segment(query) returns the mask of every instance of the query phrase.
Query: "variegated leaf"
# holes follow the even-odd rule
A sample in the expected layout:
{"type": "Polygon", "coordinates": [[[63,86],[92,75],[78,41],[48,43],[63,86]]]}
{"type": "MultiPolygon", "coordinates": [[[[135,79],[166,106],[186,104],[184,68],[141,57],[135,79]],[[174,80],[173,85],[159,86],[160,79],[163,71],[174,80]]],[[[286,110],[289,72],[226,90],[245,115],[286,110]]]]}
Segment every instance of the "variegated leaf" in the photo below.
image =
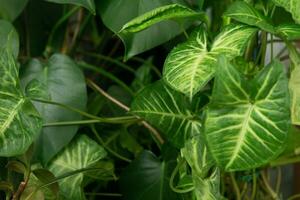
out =
{"type": "Polygon", "coordinates": [[[230,59],[242,54],[247,43],[256,31],[256,29],[245,25],[229,25],[218,35],[214,42],[210,51],[208,49],[207,36],[205,30],[201,27],[191,35],[188,41],[175,47],[171,52],[165,61],[163,73],[164,79],[167,83],[175,89],[187,95],[191,98],[214,76],[218,56],[222,54],[226,56],[230,59]]]}
{"type": "Polygon", "coordinates": [[[281,6],[282,7],[286,10],[291,13],[295,21],[299,24],[300,22],[300,11],[299,13],[300,7],[300,1],[298,0],[272,0],[277,6],[281,6]]]}
{"type": "Polygon", "coordinates": [[[248,3],[241,1],[237,1],[230,5],[230,6],[226,12],[225,15],[235,20],[249,25],[256,26],[264,30],[269,32],[274,33],[274,27],[267,17],[262,14],[251,5],[248,3]]]}
{"type": "Polygon", "coordinates": [[[206,113],[205,132],[209,148],[218,165],[227,171],[244,170],[258,167],[269,162],[281,153],[285,142],[290,124],[288,81],[283,69],[283,65],[276,61],[265,68],[250,81],[243,76],[223,57],[221,57],[212,96],[212,101],[206,113]]]}
{"type": "Polygon", "coordinates": [[[18,74],[18,67],[13,55],[10,51],[5,50],[1,50],[0,53],[0,156],[4,156],[6,157],[19,155],[24,153],[35,139],[40,131],[42,126],[42,120],[32,104],[22,93],[21,89],[19,85],[18,74]]]}
{"type": "Polygon", "coordinates": [[[296,125],[300,125],[300,56],[296,48],[290,45],[288,45],[289,47],[289,51],[292,64],[291,70],[289,83],[289,87],[291,98],[291,117],[292,123],[296,125]]]}
{"type": "Polygon", "coordinates": [[[170,88],[161,81],[159,81],[143,89],[135,98],[131,106],[131,112],[143,118],[159,129],[172,143],[179,147],[183,146],[185,141],[193,135],[199,133],[200,131],[201,124],[197,115],[193,114],[191,110],[192,106],[184,95],[170,88]]]}
{"type": "Polygon", "coordinates": [[[10,22],[4,20],[0,20],[0,49],[5,49],[13,53],[14,57],[17,58],[19,51],[19,39],[18,34],[13,26],[10,22]]]}
{"type": "MultiPolygon", "coordinates": [[[[98,161],[106,156],[106,153],[103,147],[99,146],[96,142],[84,135],[80,135],[55,158],[50,164],[48,168],[56,177],[64,175],[74,171],[93,167],[98,161]]],[[[83,172],[77,174],[63,179],[59,182],[60,190],[60,196],[66,199],[79,200],[84,200],[85,198],[82,188],[83,180],[84,176],[83,172]]]]}
{"type": "Polygon", "coordinates": [[[205,13],[201,12],[197,12],[187,7],[177,4],[171,4],[165,6],[159,7],[135,18],[124,25],[121,30],[120,33],[124,33],[128,32],[132,33],[139,32],[151,26],[152,25],[162,21],[165,20],[175,19],[186,18],[194,17],[194,18],[198,17],[198,18],[206,20],[206,16],[205,13]]]}
{"type": "Polygon", "coordinates": [[[283,24],[276,27],[276,34],[277,34],[282,37],[288,40],[295,40],[300,39],[300,25],[294,24],[283,24]]]}

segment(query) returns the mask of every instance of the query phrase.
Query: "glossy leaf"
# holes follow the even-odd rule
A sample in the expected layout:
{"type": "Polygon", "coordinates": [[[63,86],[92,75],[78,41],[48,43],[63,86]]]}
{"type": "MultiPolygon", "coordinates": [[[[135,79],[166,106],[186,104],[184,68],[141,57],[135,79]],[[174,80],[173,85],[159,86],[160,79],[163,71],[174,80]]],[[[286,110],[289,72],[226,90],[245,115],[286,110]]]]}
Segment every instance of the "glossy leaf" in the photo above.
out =
{"type": "MultiPolygon", "coordinates": [[[[50,98],[51,101],[58,102],[81,110],[85,110],[86,102],[87,101],[86,86],[83,73],[69,57],[59,54],[55,54],[50,58],[46,64],[42,63],[35,59],[30,61],[29,63],[22,72],[22,86],[26,88],[27,91],[34,91],[35,97],[39,97],[50,98]]],[[[42,132],[36,144],[36,148],[35,157],[40,161],[44,163],[48,162],[52,157],[66,145],[67,145],[77,132],[79,126],[67,126],[61,127],[44,127],[42,132]]],[[[61,121],[67,121],[80,120],[81,116],[78,114],[60,107],[43,103],[34,102],[36,107],[43,117],[46,123],[61,121]]]]}
{"type": "Polygon", "coordinates": [[[250,81],[243,76],[223,57],[221,57],[212,96],[212,101],[208,108],[206,115],[205,132],[209,148],[219,167],[223,168],[227,171],[244,170],[255,168],[265,164],[280,154],[283,150],[290,124],[288,81],[283,69],[283,65],[276,60],[266,67],[250,81]]]}
{"type": "MultiPolygon", "coordinates": [[[[185,1],[181,0],[116,0],[111,0],[107,1],[96,1],[98,9],[104,24],[112,31],[117,34],[127,22],[139,16],[156,8],[167,5],[176,3],[178,4],[185,5],[185,1]],[[118,13],[118,17],[115,17],[116,13],[118,13]]],[[[181,33],[182,33],[184,27],[186,27],[186,23],[179,25],[177,22],[168,20],[169,21],[163,21],[150,27],[147,29],[137,33],[133,34],[119,35],[123,42],[125,46],[125,59],[128,59],[133,56],[139,54],[155,47],[168,41],[181,33]]]]}
{"type": "Polygon", "coordinates": [[[66,4],[72,4],[84,7],[89,10],[92,14],[96,14],[95,7],[95,5],[94,0],[45,0],[47,1],[55,3],[66,4]]]}
{"type": "Polygon", "coordinates": [[[240,25],[229,25],[218,35],[214,42],[210,51],[208,49],[207,35],[202,26],[192,34],[187,42],[181,44],[174,48],[168,56],[165,62],[163,72],[164,80],[175,89],[187,95],[191,98],[200,90],[205,86],[205,85],[214,75],[217,63],[217,59],[219,55],[223,54],[229,59],[233,58],[243,53],[245,47],[250,39],[256,31],[256,29],[248,26],[240,25]]]}
{"type": "Polygon", "coordinates": [[[249,25],[256,26],[264,30],[269,32],[274,33],[274,26],[269,21],[267,17],[266,17],[257,10],[251,5],[245,2],[241,1],[237,1],[230,5],[230,6],[226,12],[225,15],[239,22],[241,22],[249,25]]]}
{"type": "Polygon", "coordinates": [[[19,85],[18,72],[18,67],[16,62],[12,54],[5,50],[0,50],[0,111],[0,156],[4,156],[6,157],[19,155],[25,153],[28,148],[35,139],[40,131],[42,124],[42,120],[34,107],[28,99],[24,97],[24,96],[19,85]]]}
{"type": "Polygon", "coordinates": [[[299,24],[300,22],[300,11],[299,13],[300,7],[300,1],[298,0],[271,0],[278,6],[280,6],[284,8],[284,9],[292,14],[294,20],[299,24]]]}
{"type": "Polygon", "coordinates": [[[294,24],[283,24],[276,27],[276,33],[280,36],[288,40],[295,40],[300,39],[300,25],[294,24]]]}
{"type": "Polygon", "coordinates": [[[143,118],[159,129],[172,143],[179,147],[183,146],[185,141],[193,135],[200,132],[201,124],[198,117],[190,111],[191,107],[188,101],[184,95],[178,92],[173,90],[167,86],[161,81],[159,81],[143,89],[135,98],[131,106],[131,112],[143,118]]]}
{"type": "Polygon", "coordinates": [[[19,38],[17,33],[15,29],[12,24],[7,21],[3,20],[0,20],[0,49],[5,49],[13,53],[13,54],[16,59],[19,53],[19,38]]]}
{"type": "Polygon", "coordinates": [[[132,162],[123,172],[120,179],[121,189],[123,196],[124,200],[170,200],[168,199],[177,200],[181,199],[180,195],[175,193],[170,189],[169,184],[170,175],[173,169],[174,163],[176,164],[176,161],[165,161],[161,162],[155,155],[147,151],[143,151],[137,159],[132,162]]]}
{"type": "Polygon", "coordinates": [[[0,18],[5,19],[11,21],[15,20],[21,13],[24,9],[27,4],[28,0],[1,0],[0,3],[0,18]]]}
{"type": "MultiPolygon", "coordinates": [[[[96,142],[84,135],[81,135],[78,137],[52,160],[48,168],[56,177],[78,170],[89,168],[93,167],[98,161],[106,156],[106,153],[103,147],[99,146],[96,142]]],[[[63,179],[59,181],[60,191],[60,195],[66,199],[81,200],[85,199],[84,194],[82,189],[82,185],[84,174],[81,172],[69,177],[63,179]]]]}
{"type": "Polygon", "coordinates": [[[130,32],[132,33],[139,32],[155,24],[165,20],[174,19],[186,18],[193,17],[204,18],[205,14],[194,11],[191,9],[187,7],[177,4],[170,4],[172,5],[168,5],[160,7],[159,7],[135,18],[123,26],[120,32],[123,33],[130,32]]]}

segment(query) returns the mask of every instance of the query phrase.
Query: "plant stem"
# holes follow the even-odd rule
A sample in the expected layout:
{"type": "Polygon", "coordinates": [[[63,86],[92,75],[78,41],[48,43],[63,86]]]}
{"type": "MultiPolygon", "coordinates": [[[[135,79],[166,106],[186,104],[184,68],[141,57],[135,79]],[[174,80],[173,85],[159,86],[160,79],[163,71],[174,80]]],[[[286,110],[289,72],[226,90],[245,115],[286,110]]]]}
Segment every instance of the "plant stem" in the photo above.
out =
{"type": "Polygon", "coordinates": [[[277,173],[276,188],[275,192],[278,193],[279,193],[281,184],[282,176],[282,172],[280,167],[277,167],[278,173],[277,173]]]}
{"type": "Polygon", "coordinates": [[[297,195],[294,195],[288,198],[288,200],[300,199],[300,194],[295,194],[297,195]]]}
{"type": "Polygon", "coordinates": [[[261,173],[261,174],[263,182],[266,187],[267,190],[270,195],[271,195],[272,199],[277,200],[279,199],[277,194],[272,188],[269,183],[269,181],[268,181],[266,176],[264,172],[261,173]]]}
{"type": "MultiPolygon", "coordinates": [[[[92,88],[97,91],[104,96],[117,105],[122,108],[126,111],[128,112],[130,110],[128,106],[125,105],[113,97],[111,96],[102,89],[92,81],[88,79],[87,80],[87,84],[92,88]]],[[[163,138],[161,136],[158,131],[145,121],[142,121],[143,126],[145,127],[153,134],[160,144],[163,144],[164,142],[163,138]]],[[[140,117],[133,115],[137,118],[140,119],[140,117]]]]}
{"type": "Polygon", "coordinates": [[[235,179],[234,173],[230,173],[230,177],[232,182],[233,188],[235,192],[236,198],[236,200],[241,200],[241,197],[240,190],[237,183],[235,179]]]}
{"type": "Polygon", "coordinates": [[[102,196],[117,197],[122,197],[122,194],[112,193],[87,193],[86,191],[85,195],[94,196],[102,196]]]}
{"type": "Polygon", "coordinates": [[[270,163],[270,167],[275,167],[289,164],[293,164],[299,162],[300,162],[300,157],[293,157],[291,158],[282,158],[275,160],[270,163]]]}
{"type": "Polygon", "coordinates": [[[107,145],[105,143],[101,137],[100,136],[94,125],[91,125],[90,127],[95,136],[98,140],[101,145],[103,145],[104,148],[110,153],[116,157],[122,160],[130,163],[131,161],[131,160],[119,154],[113,150],[107,145]]]}
{"type": "MultiPolygon", "coordinates": [[[[143,63],[147,63],[157,76],[160,78],[162,77],[162,75],[159,69],[154,65],[150,62],[146,60],[145,60],[142,58],[137,57],[133,57],[129,59],[132,60],[139,62],[143,64],[143,63]]],[[[122,57],[118,58],[121,59],[122,59],[122,57]]]]}
{"type": "Polygon", "coordinates": [[[103,118],[100,120],[101,119],[95,120],[86,120],[72,121],[68,121],[56,122],[46,123],[43,125],[44,127],[59,126],[64,126],[81,125],[87,124],[102,123],[120,124],[127,123],[135,122],[139,121],[135,118],[130,116],[131,117],[126,116],[126,117],[107,118],[103,118]]]}
{"type": "Polygon", "coordinates": [[[124,82],[114,75],[99,67],[94,66],[90,64],[88,64],[84,62],[78,62],[77,64],[81,67],[85,69],[89,69],[94,71],[113,81],[123,88],[124,89],[130,94],[133,96],[135,94],[130,87],[127,86],[124,82]]]}

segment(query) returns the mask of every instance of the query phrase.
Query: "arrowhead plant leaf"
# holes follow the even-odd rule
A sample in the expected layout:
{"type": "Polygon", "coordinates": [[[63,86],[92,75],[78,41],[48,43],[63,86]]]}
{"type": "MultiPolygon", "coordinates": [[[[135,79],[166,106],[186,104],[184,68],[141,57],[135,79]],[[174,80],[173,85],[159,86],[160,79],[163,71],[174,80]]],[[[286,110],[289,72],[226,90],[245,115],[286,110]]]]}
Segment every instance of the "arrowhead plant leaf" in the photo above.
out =
{"type": "Polygon", "coordinates": [[[2,49],[0,52],[0,117],[0,156],[6,157],[20,155],[26,152],[28,148],[36,138],[40,131],[42,126],[42,120],[34,107],[30,101],[23,94],[21,88],[19,84],[18,73],[18,67],[13,54],[9,51],[2,49]]]}
{"type": "Polygon", "coordinates": [[[141,31],[149,27],[154,24],[155,24],[164,20],[176,19],[185,18],[194,18],[198,17],[200,19],[204,19],[202,20],[207,21],[205,13],[201,12],[197,12],[187,7],[183,6],[179,4],[172,4],[160,7],[159,7],[148,12],[136,18],[135,18],[124,25],[121,30],[120,33],[124,33],[129,32],[133,33],[141,31]]]}
{"type": "Polygon", "coordinates": [[[184,95],[172,89],[163,83],[163,81],[159,81],[143,89],[135,98],[131,106],[131,112],[141,117],[156,127],[175,145],[179,147],[183,147],[185,141],[193,135],[200,132],[201,124],[200,119],[197,115],[192,112],[192,106],[184,95]]]}
{"type": "MultiPolygon", "coordinates": [[[[96,142],[84,135],[81,135],[73,141],[59,154],[53,159],[48,167],[49,170],[57,177],[79,170],[91,168],[100,160],[106,156],[106,152],[103,147],[97,144],[96,142]]],[[[81,200],[85,199],[82,187],[84,175],[83,172],[71,176],[63,179],[59,181],[60,191],[61,195],[67,199],[81,200]]]]}
{"type": "Polygon", "coordinates": [[[208,43],[207,34],[203,27],[199,27],[190,37],[187,42],[180,44],[171,51],[164,64],[163,75],[164,80],[172,87],[176,90],[185,94],[191,99],[196,93],[204,87],[206,83],[212,79],[215,73],[218,56],[222,54],[231,59],[242,54],[248,42],[256,31],[256,29],[245,25],[229,25],[216,37],[211,49],[208,48],[208,43]]]}
{"type": "Polygon", "coordinates": [[[276,60],[266,67],[253,78],[249,80],[243,76],[223,57],[220,60],[219,66],[214,85],[212,97],[212,101],[208,108],[206,113],[205,132],[208,146],[219,167],[228,171],[245,170],[255,168],[265,164],[280,154],[283,150],[290,124],[288,81],[283,69],[283,65],[276,60]]]}

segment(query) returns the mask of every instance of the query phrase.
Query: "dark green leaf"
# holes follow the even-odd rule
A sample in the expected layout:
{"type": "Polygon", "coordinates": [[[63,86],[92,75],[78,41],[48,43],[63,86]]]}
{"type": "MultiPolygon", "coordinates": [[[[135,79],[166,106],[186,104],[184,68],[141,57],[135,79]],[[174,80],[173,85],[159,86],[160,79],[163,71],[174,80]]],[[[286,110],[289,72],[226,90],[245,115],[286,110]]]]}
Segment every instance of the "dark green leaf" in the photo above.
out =
{"type": "Polygon", "coordinates": [[[191,105],[186,97],[182,94],[178,92],[173,90],[164,84],[162,80],[144,88],[135,98],[131,106],[131,112],[143,118],[159,129],[167,138],[170,141],[178,147],[182,147],[185,141],[193,135],[199,133],[200,131],[201,124],[199,120],[199,117],[192,113],[190,109],[191,105]]]}
{"type": "Polygon", "coordinates": [[[0,20],[0,49],[5,49],[13,53],[13,54],[16,59],[19,53],[19,38],[17,33],[15,29],[12,24],[4,20],[0,20]]]}
{"type": "MultiPolygon", "coordinates": [[[[115,33],[118,33],[127,22],[149,11],[162,6],[175,3],[185,5],[184,0],[154,0],[150,1],[142,0],[111,0],[107,1],[98,1],[97,7],[104,23],[107,27],[115,33]],[[115,17],[116,13],[118,13],[118,17],[115,17]]],[[[180,26],[177,22],[173,21],[163,21],[163,22],[156,24],[145,30],[135,34],[119,35],[124,43],[126,50],[125,55],[125,59],[129,58],[164,43],[178,35],[183,31],[184,25],[180,26]]]]}
{"type": "Polygon", "coordinates": [[[282,152],[286,140],[290,125],[290,116],[288,82],[283,65],[276,60],[266,67],[250,81],[242,75],[222,56],[220,62],[215,81],[212,97],[212,102],[208,107],[205,125],[205,133],[207,140],[208,146],[218,165],[227,171],[243,170],[255,168],[263,165],[275,158],[282,152]]]}
{"type": "MultiPolygon", "coordinates": [[[[35,59],[30,61],[30,62],[26,67],[21,75],[23,87],[27,86],[31,81],[38,81],[46,88],[47,96],[51,98],[52,101],[57,102],[71,106],[81,110],[85,110],[86,102],[87,101],[86,86],[83,73],[71,59],[65,55],[55,54],[49,60],[46,64],[44,64],[35,59]]],[[[59,151],[66,145],[67,145],[76,133],[78,128],[77,126],[68,126],[64,127],[60,126],[61,127],[45,127],[42,132],[37,142],[35,155],[41,162],[45,163],[48,161],[59,151]]],[[[43,117],[45,123],[61,121],[67,121],[80,120],[81,116],[78,114],[60,107],[43,103],[34,102],[36,107],[43,117]]],[[[43,90],[40,96],[45,96],[43,90]]],[[[33,88],[27,87],[27,91],[33,88]]],[[[32,83],[28,86],[34,86],[32,83]]]]}
{"type": "Polygon", "coordinates": [[[25,7],[28,1],[29,0],[1,0],[0,3],[0,18],[7,19],[5,20],[13,21],[18,17],[25,7]]]}
{"type": "Polygon", "coordinates": [[[124,195],[124,200],[170,200],[170,199],[174,200],[181,199],[179,195],[173,192],[172,191],[169,186],[169,178],[172,171],[172,164],[177,161],[162,162],[154,155],[150,152],[144,150],[137,159],[132,162],[124,171],[121,176],[120,182],[122,194],[124,195]]]}

